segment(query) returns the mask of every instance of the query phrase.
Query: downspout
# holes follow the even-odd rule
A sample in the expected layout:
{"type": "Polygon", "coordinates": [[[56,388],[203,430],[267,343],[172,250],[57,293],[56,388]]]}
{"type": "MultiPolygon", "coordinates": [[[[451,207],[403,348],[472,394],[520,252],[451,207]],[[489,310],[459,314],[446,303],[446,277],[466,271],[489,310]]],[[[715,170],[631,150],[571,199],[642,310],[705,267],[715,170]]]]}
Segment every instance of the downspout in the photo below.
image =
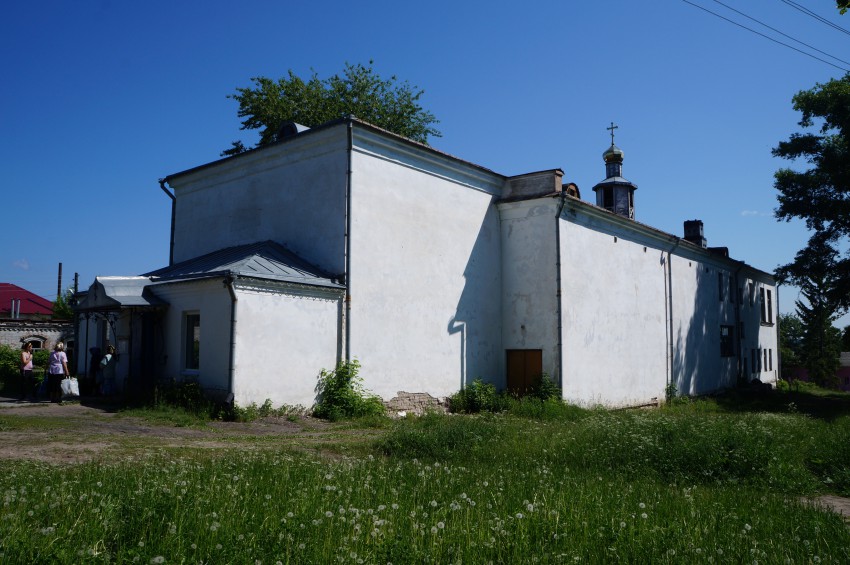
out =
{"type": "Polygon", "coordinates": [[[346,180],[346,192],[345,196],[346,200],[345,213],[345,258],[344,262],[346,294],[345,293],[344,315],[345,319],[344,328],[344,343],[345,361],[350,361],[351,357],[350,343],[351,333],[351,209],[352,207],[351,202],[353,166],[352,162],[353,144],[353,115],[348,120],[347,139],[347,158],[348,162],[346,180]]]}
{"type": "Polygon", "coordinates": [[[739,274],[744,267],[744,263],[741,263],[735,273],[735,291],[738,295],[737,297],[733,296],[736,305],[735,310],[736,331],[738,334],[738,348],[737,355],[738,359],[737,363],[738,371],[738,381],[747,378],[743,371],[743,334],[741,330],[742,325],[741,320],[741,304],[743,300],[743,292],[739,293],[740,283],[739,274]]]}
{"type": "Polygon", "coordinates": [[[775,340],[776,356],[776,362],[777,372],[775,376],[775,383],[777,385],[782,376],[782,359],[780,347],[780,342],[781,322],[779,316],[779,285],[775,283],[774,288],[776,295],[776,309],[777,313],[776,320],[775,340]]]}
{"type": "Polygon", "coordinates": [[[167,181],[164,179],[160,179],[159,182],[160,186],[163,191],[171,200],[171,217],[170,234],[169,257],[169,266],[173,265],[174,236],[175,228],[176,206],[176,198],[173,193],[169,192],[165,185],[167,181]]]}
{"type": "Polygon", "coordinates": [[[223,283],[227,288],[231,298],[231,310],[230,341],[228,367],[228,393],[226,397],[226,403],[233,405],[234,397],[233,386],[235,361],[237,312],[237,298],[234,287],[234,284],[237,279],[237,275],[231,274],[224,278],[223,283]]]}
{"type": "Polygon", "coordinates": [[[556,295],[557,335],[557,357],[558,385],[561,390],[561,394],[563,398],[563,323],[562,316],[563,312],[562,303],[563,298],[562,293],[561,252],[560,224],[561,216],[566,203],[566,196],[562,186],[558,211],[555,218],[556,244],[556,295]]]}
{"type": "Polygon", "coordinates": [[[667,324],[668,340],[667,349],[668,365],[667,386],[665,393],[665,398],[668,389],[673,384],[674,370],[673,366],[674,362],[674,337],[673,339],[674,323],[672,290],[672,253],[677,249],[681,242],[679,237],[673,236],[675,239],[675,243],[671,249],[667,251],[667,276],[665,282],[665,289],[666,293],[665,302],[665,306],[668,318],[667,324]]]}

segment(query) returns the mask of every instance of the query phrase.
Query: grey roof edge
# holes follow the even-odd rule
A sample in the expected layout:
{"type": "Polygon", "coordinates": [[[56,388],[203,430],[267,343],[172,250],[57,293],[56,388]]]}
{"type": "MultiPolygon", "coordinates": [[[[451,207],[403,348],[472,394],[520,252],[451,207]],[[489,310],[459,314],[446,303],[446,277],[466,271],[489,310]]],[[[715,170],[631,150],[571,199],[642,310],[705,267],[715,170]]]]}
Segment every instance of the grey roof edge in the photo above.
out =
{"type": "Polygon", "coordinates": [[[211,278],[232,277],[279,281],[310,286],[330,288],[346,288],[335,276],[307,261],[281,244],[271,240],[268,240],[224,248],[143,274],[154,283],[175,282],[211,278]],[[272,273],[259,273],[251,269],[239,269],[240,263],[244,266],[254,257],[271,258],[283,267],[284,272],[272,273]],[[227,268],[235,264],[238,268],[227,268]]]}
{"type": "Polygon", "coordinates": [[[280,140],[261,146],[251,148],[241,153],[212,161],[176,173],[170,174],[158,180],[162,183],[168,183],[172,180],[243,157],[256,152],[265,150],[271,147],[290,142],[295,139],[310,135],[343,124],[356,124],[362,127],[382,134],[401,142],[441,156],[466,165],[506,179],[510,176],[499,173],[480,165],[439,150],[429,145],[413,140],[392,132],[353,116],[348,116],[326,122],[280,140]]]}
{"type": "Polygon", "coordinates": [[[584,208],[587,212],[620,225],[648,233],[658,239],[679,245],[685,246],[685,248],[717,261],[723,261],[737,265],[741,268],[746,268],[754,272],[762,274],[778,283],[774,274],[755,267],[743,261],[729,257],[722,257],[684,239],[684,238],[633,219],[629,219],[591,203],[562,192],[548,194],[532,195],[497,200],[494,204],[512,204],[544,198],[551,199],[564,197],[565,201],[573,205],[584,208]]]}
{"type": "Polygon", "coordinates": [[[246,279],[267,281],[335,290],[345,290],[346,286],[331,280],[299,278],[274,275],[265,275],[247,274],[231,270],[223,270],[206,273],[202,273],[185,275],[176,275],[172,277],[152,277],[150,286],[155,286],[188,282],[193,282],[208,279],[246,279]]]}

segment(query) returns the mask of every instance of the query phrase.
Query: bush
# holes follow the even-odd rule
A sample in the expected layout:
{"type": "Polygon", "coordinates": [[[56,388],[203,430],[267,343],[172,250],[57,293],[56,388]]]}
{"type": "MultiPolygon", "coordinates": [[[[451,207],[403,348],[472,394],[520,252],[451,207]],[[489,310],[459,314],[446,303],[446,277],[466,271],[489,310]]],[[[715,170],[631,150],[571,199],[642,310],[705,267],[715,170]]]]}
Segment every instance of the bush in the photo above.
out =
{"type": "Polygon", "coordinates": [[[322,370],[316,388],[318,401],[313,411],[315,416],[333,421],[350,418],[385,415],[386,411],[382,401],[379,397],[368,392],[363,388],[362,379],[359,375],[360,363],[356,360],[345,362],[339,362],[334,371],[322,370]]]}
{"type": "Polygon", "coordinates": [[[467,387],[452,395],[449,399],[449,407],[452,412],[461,413],[498,412],[507,408],[507,401],[505,397],[497,393],[495,386],[491,383],[486,383],[479,378],[477,378],[467,387]]]}

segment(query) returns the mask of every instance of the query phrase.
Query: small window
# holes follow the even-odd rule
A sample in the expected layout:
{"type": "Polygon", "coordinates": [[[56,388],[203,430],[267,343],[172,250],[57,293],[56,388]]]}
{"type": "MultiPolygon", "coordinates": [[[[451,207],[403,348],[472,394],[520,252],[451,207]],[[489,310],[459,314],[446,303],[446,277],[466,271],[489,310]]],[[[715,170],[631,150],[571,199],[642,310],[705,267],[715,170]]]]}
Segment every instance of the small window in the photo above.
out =
{"type": "Polygon", "coordinates": [[[718,272],[718,291],[719,301],[722,302],[724,301],[724,278],[722,272],[718,272]]]}
{"type": "Polygon", "coordinates": [[[612,188],[603,188],[603,207],[609,210],[613,210],[614,204],[614,197],[612,188]]]}
{"type": "Polygon", "coordinates": [[[184,352],[185,358],[185,369],[192,370],[198,370],[200,358],[200,314],[187,314],[185,318],[186,324],[184,352]]]}
{"type": "Polygon", "coordinates": [[[730,274],[729,279],[729,301],[734,304],[736,300],[736,290],[734,280],[734,279],[730,274]]]}
{"type": "Polygon", "coordinates": [[[722,357],[734,357],[734,326],[728,325],[721,325],[720,328],[721,333],[720,338],[720,352],[722,357]]]}
{"type": "Polygon", "coordinates": [[[768,364],[768,351],[767,349],[763,349],[763,362],[764,360],[763,366],[764,370],[767,370],[768,364]]]}
{"type": "Polygon", "coordinates": [[[771,371],[773,370],[772,357],[772,349],[768,349],[768,370],[771,371]]]}
{"type": "Polygon", "coordinates": [[[767,323],[767,302],[765,296],[765,288],[761,287],[759,290],[759,301],[761,312],[761,323],[767,323]]]}
{"type": "Polygon", "coordinates": [[[767,300],[766,304],[767,316],[767,323],[772,324],[773,322],[773,315],[772,296],[772,292],[769,288],[766,291],[767,300]]]}

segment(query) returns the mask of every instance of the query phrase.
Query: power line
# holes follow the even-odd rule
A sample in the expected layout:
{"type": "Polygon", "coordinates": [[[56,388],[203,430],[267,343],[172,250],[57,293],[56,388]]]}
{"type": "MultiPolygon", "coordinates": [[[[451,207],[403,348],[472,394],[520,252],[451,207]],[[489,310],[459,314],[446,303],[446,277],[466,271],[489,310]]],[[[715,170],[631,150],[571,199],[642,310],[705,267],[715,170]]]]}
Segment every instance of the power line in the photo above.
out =
{"type": "Polygon", "coordinates": [[[718,0],[713,0],[722,6],[743,16],[763,26],[783,36],[822,54],[832,58],[845,64],[850,65],[850,62],[843,60],[795,38],[777,29],[772,27],[767,24],[740,11],[718,0]]]}
{"type": "Polygon", "coordinates": [[[824,63],[846,72],[850,72],[850,69],[837,65],[829,61],[820,58],[814,55],[771,37],[716,13],[704,7],[689,1],[690,0],[682,0],[683,2],[700,9],[724,20],[731,24],[735,25],[771,41],[781,45],[824,63]]]}
{"type": "Polygon", "coordinates": [[[789,0],[780,0],[790,6],[838,31],[850,35],[850,31],[826,19],[807,8],[789,0]]]}

